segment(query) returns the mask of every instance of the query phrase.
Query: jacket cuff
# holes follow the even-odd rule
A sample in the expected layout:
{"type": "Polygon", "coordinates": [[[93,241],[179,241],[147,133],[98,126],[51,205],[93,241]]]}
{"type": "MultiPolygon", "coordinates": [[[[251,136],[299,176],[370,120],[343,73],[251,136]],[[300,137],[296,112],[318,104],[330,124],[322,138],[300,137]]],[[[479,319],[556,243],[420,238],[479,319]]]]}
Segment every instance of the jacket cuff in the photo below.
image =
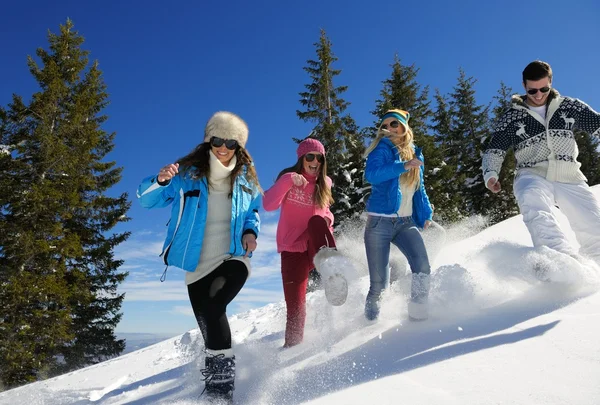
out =
{"type": "Polygon", "coordinates": [[[257,235],[255,231],[251,229],[247,229],[243,232],[242,237],[247,234],[253,234],[257,240],[257,235]]]}
{"type": "Polygon", "coordinates": [[[172,179],[167,180],[162,182],[158,180],[158,176],[156,176],[156,181],[159,186],[166,186],[170,184],[171,180],[172,179]]]}
{"type": "Polygon", "coordinates": [[[496,171],[490,171],[484,175],[484,185],[487,189],[487,185],[490,178],[495,178],[497,181],[499,177],[496,171]]]}

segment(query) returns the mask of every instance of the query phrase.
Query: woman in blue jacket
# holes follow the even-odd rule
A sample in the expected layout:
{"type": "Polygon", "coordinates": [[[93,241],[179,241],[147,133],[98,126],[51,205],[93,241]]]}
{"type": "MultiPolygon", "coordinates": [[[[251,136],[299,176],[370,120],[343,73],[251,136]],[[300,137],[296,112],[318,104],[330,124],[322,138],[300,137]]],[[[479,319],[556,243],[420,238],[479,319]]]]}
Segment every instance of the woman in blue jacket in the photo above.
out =
{"type": "Polygon", "coordinates": [[[366,299],[365,312],[366,319],[373,320],[379,316],[381,294],[389,283],[389,267],[390,245],[394,243],[406,257],[412,272],[411,297],[408,306],[409,318],[413,320],[423,320],[428,318],[428,302],[430,265],[425,245],[419,228],[425,229],[430,226],[433,211],[424,187],[423,156],[420,149],[413,144],[413,133],[408,123],[410,115],[406,110],[390,110],[381,117],[377,136],[365,152],[366,160],[365,178],[372,186],[371,193],[366,205],[368,216],[364,236],[370,279],[370,288],[366,299]]]}
{"type": "Polygon", "coordinates": [[[157,174],[144,179],[136,194],[144,208],[160,208],[172,204],[171,219],[161,255],[166,266],[175,266],[187,271],[185,277],[191,304],[204,340],[206,349],[205,368],[202,372],[206,382],[205,389],[209,397],[231,401],[234,387],[235,369],[235,358],[233,354],[231,333],[226,314],[226,307],[240,291],[250,273],[250,255],[256,248],[260,222],[258,212],[261,202],[261,190],[251,157],[245,148],[248,135],[248,128],[245,122],[235,114],[227,112],[218,112],[210,118],[205,128],[204,142],[198,145],[192,152],[175,163],[164,166],[157,174]]]}

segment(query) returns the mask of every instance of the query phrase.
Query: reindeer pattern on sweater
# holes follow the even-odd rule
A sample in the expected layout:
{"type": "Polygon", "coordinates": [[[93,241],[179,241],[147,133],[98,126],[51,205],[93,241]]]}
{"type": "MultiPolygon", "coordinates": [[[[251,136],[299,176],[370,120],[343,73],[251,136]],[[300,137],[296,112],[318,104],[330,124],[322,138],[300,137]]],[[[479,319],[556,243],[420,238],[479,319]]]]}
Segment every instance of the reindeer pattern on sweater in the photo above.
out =
{"type": "Polygon", "coordinates": [[[482,167],[485,183],[491,178],[498,178],[500,170],[508,149],[513,148],[518,172],[525,171],[532,172],[552,181],[571,183],[579,183],[587,180],[580,169],[581,164],[576,160],[579,153],[574,133],[575,130],[582,130],[596,137],[600,136],[600,114],[578,99],[560,96],[553,88],[548,98],[547,109],[545,118],[529,108],[525,102],[526,96],[515,95],[512,99],[512,105],[500,119],[483,156],[482,167]]]}

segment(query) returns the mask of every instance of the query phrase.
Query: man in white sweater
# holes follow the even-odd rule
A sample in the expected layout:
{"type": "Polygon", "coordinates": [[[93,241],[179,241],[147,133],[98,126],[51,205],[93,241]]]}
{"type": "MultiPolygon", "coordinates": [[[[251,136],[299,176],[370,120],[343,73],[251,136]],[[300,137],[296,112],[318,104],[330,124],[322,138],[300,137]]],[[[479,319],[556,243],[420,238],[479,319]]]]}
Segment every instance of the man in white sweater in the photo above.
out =
{"type": "Polygon", "coordinates": [[[552,87],[552,69],[548,63],[534,60],[523,70],[523,84],[526,94],[512,96],[512,106],[502,116],[484,153],[482,167],[486,187],[496,194],[500,191],[499,173],[507,150],[513,148],[516,157],[517,171],[514,183],[514,193],[535,247],[545,246],[576,258],[582,253],[600,263],[600,204],[591,191],[577,161],[578,149],[574,134],[574,130],[582,130],[596,137],[600,136],[600,115],[580,100],[562,96],[552,87]],[[552,209],[556,205],[568,219],[580,245],[579,253],[568,241],[552,209]]]}

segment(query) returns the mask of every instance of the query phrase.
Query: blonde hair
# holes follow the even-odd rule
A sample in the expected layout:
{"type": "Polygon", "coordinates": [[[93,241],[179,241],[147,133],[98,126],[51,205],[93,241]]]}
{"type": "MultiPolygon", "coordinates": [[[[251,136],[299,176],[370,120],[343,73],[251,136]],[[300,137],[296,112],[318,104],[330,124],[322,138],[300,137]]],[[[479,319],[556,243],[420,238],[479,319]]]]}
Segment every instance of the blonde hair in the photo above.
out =
{"type": "MultiPolygon", "coordinates": [[[[408,161],[417,157],[414,148],[414,135],[412,130],[409,125],[405,125],[405,132],[401,135],[397,135],[388,131],[383,130],[379,128],[377,136],[373,142],[368,146],[363,156],[366,158],[376,147],[380,141],[384,136],[388,136],[391,141],[398,150],[400,156],[403,161],[408,161]]],[[[401,184],[417,189],[420,183],[420,167],[414,167],[401,174],[400,179],[401,184]]]]}

